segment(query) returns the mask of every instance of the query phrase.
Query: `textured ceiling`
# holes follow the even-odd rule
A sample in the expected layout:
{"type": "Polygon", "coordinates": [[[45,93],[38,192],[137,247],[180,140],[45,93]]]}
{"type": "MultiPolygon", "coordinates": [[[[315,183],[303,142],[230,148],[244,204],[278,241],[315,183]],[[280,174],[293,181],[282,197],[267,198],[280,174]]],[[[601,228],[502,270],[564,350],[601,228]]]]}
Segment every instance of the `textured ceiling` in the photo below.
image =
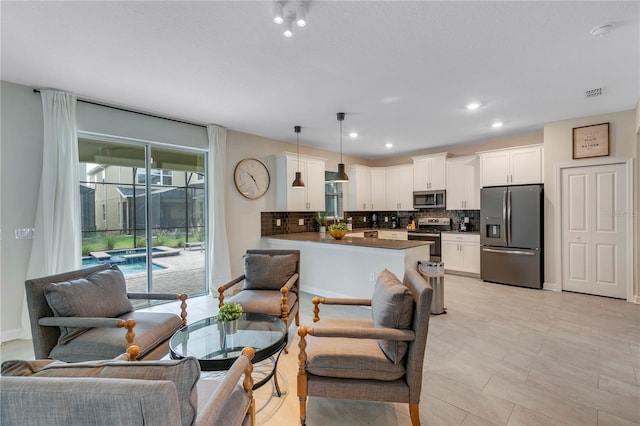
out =
{"type": "Polygon", "coordinates": [[[302,125],[301,144],[336,151],[340,140],[336,112],[345,111],[344,133],[355,130],[361,135],[356,139],[344,138],[344,153],[372,159],[458,144],[470,143],[542,131],[545,122],[634,108],[639,98],[639,2],[588,1],[550,2],[308,1],[307,27],[295,28],[293,38],[282,37],[282,27],[271,22],[271,1],[83,2],[1,2],[1,76],[3,80],[41,88],[49,87],[76,93],[81,97],[197,122],[219,124],[231,129],[277,139],[295,141],[294,125],[302,125]],[[613,30],[603,38],[591,37],[590,29],[606,23],[614,24],[613,30]],[[584,91],[595,87],[606,87],[605,95],[587,100],[584,91]],[[465,103],[474,100],[484,103],[478,111],[464,111],[465,103]],[[501,130],[490,127],[496,119],[505,122],[501,130]],[[395,144],[393,149],[384,148],[386,141],[395,144]]]}

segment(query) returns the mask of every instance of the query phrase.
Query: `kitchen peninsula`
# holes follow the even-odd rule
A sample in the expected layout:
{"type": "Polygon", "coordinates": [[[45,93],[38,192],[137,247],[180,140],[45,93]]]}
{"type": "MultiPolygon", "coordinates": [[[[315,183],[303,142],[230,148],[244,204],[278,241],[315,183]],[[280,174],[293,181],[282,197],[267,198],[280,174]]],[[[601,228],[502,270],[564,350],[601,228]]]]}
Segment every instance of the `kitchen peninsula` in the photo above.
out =
{"type": "Polygon", "coordinates": [[[296,249],[301,251],[300,278],[301,290],[321,297],[342,297],[371,298],[375,281],[379,273],[386,268],[401,279],[406,268],[417,268],[418,261],[429,260],[429,241],[404,241],[385,239],[352,237],[348,234],[342,240],[335,240],[329,235],[316,232],[300,233],[268,236],[263,238],[265,245],[272,249],[296,249]]]}

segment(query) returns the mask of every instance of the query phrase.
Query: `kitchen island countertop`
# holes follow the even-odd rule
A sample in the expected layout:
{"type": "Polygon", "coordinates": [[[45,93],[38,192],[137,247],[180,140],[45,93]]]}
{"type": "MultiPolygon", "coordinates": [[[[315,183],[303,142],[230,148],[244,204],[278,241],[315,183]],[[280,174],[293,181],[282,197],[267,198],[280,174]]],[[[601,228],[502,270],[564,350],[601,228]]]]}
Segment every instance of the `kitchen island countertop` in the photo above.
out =
{"type": "Polygon", "coordinates": [[[409,241],[374,238],[368,238],[352,237],[348,234],[340,240],[334,239],[328,232],[324,234],[317,232],[304,232],[306,233],[283,234],[266,236],[265,238],[293,241],[302,241],[344,246],[355,246],[376,248],[398,250],[403,250],[435,243],[431,241],[409,241]]]}

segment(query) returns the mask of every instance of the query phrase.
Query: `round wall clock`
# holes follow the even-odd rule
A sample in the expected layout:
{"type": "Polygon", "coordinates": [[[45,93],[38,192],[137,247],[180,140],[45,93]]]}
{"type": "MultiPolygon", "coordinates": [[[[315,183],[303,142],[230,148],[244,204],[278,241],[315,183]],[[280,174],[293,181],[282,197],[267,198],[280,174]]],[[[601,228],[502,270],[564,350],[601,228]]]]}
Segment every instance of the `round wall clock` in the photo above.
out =
{"type": "Polygon", "coordinates": [[[245,158],[236,165],[234,172],[234,180],[236,188],[241,195],[249,199],[257,199],[263,196],[267,191],[270,185],[270,175],[268,170],[264,163],[257,159],[251,158],[245,158]]]}

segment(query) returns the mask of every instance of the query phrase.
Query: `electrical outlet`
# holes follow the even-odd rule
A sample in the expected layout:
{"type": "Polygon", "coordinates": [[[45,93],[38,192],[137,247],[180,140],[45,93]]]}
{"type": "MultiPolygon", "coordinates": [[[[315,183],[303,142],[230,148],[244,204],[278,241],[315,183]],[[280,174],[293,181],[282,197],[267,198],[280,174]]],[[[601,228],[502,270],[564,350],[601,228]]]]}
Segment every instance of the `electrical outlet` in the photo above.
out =
{"type": "Polygon", "coordinates": [[[469,217],[464,217],[464,223],[468,223],[470,222],[469,217]]]}
{"type": "Polygon", "coordinates": [[[279,219],[276,219],[276,226],[279,227],[281,226],[281,219],[277,218],[279,219]]]}
{"type": "Polygon", "coordinates": [[[367,223],[367,218],[365,217],[362,218],[363,222],[363,223],[367,223]]]}
{"type": "Polygon", "coordinates": [[[385,216],[384,218],[384,222],[387,223],[389,218],[385,216]]]}
{"type": "Polygon", "coordinates": [[[298,222],[299,225],[302,226],[304,225],[304,219],[299,219],[298,222]]]}
{"type": "Polygon", "coordinates": [[[369,278],[371,282],[374,282],[375,280],[375,272],[371,272],[369,278]]]}

